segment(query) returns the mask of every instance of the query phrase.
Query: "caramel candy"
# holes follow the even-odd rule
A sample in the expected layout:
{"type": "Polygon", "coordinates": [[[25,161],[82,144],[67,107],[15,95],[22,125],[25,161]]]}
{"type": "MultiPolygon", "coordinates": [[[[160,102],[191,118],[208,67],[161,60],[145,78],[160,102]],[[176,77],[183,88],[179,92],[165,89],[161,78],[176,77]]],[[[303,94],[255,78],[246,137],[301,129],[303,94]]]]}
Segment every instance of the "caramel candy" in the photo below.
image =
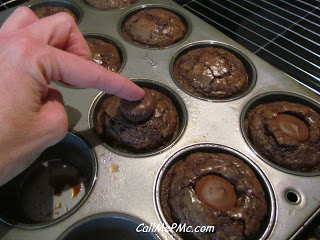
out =
{"type": "Polygon", "coordinates": [[[221,211],[229,210],[233,207],[237,200],[237,196],[231,183],[225,179],[219,176],[215,175],[206,175],[199,180],[196,184],[195,190],[198,197],[199,197],[200,201],[206,204],[213,209],[221,211]]]}
{"type": "Polygon", "coordinates": [[[135,122],[143,121],[149,118],[153,113],[156,106],[156,102],[153,95],[151,91],[147,89],[144,89],[145,93],[145,95],[143,99],[138,101],[130,101],[122,99],[121,98],[120,104],[120,108],[121,112],[127,119],[132,121],[135,122]]]}
{"type": "Polygon", "coordinates": [[[309,129],[305,122],[298,118],[294,116],[287,114],[280,114],[276,117],[276,121],[282,131],[288,136],[300,142],[306,141],[309,137],[309,129]]]}

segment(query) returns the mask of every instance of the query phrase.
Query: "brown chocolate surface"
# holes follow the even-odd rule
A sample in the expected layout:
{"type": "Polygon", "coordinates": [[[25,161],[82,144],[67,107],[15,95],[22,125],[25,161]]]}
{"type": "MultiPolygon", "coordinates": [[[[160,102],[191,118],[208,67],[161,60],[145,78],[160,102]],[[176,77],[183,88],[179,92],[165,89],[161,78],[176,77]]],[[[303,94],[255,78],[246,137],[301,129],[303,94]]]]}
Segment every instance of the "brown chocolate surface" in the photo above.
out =
{"type": "Polygon", "coordinates": [[[176,81],[187,91],[197,96],[213,99],[220,99],[235,96],[245,91],[248,87],[248,77],[243,63],[233,54],[223,49],[210,47],[199,48],[191,50],[179,58],[175,64],[173,69],[173,73],[176,81]]]}
{"type": "Polygon", "coordinates": [[[84,0],[87,4],[95,8],[97,8],[103,10],[114,9],[123,8],[129,6],[129,5],[134,3],[138,1],[136,0],[84,0]]]}
{"type": "Polygon", "coordinates": [[[60,12],[65,12],[69,14],[74,18],[75,22],[79,21],[78,20],[77,16],[71,11],[68,8],[55,6],[48,6],[44,7],[39,7],[33,10],[33,11],[35,14],[39,19],[53,15],[60,12]]]}
{"type": "Polygon", "coordinates": [[[134,43],[143,46],[163,48],[171,45],[177,42],[182,39],[185,35],[187,31],[186,27],[178,16],[169,11],[162,9],[147,9],[140,11],[129,18],[122,29],[122,32],[125,38],[134,43]]]}
{"type": "MultiPolygon", "coordinates": [[[[277,164],[278,165],[291,170],[302,172],[309,172],[320,171],[320,115],[312,109],[301,104],[282,101],[258,105],[247,114],[245,121],[245,130],[250,140],[257,151],[269,160],[277,164]],[[292,126],[284,126],[283,123],[279,124],[279,115],[290,115],[295,118],[298,118],[302,123],[296,123],[292,126]],[[292,129],[295,129],[300,132],[294,134],[292,129]],[[307,126],[308,130],[304,129],[303,124],[307,126]],[[297,124],[301,125],[298,130],[297,124]]],[[[290,124],[293,124],[292,121],[297,121],[292,119],[290,124]]]]}
{"type": "Polygon", "coordinates": [[[86,38],[86,40],[91,52],[93,60],[100,65],[114,72],[118,72],[121,66],[122,62],[118,49],[112,44],[96,38],[86,38]]]}
{"type": "Polygon", "coordinates": [[[212,233],[199,233],[183,234],[183,239],[201,239],[205,240],[214,239],[218,240],[241,239],[252,239],[258,233],[267,213],[267,204],[265,198],[265,194],[258,180],[252,170],[241,160],[228,154],[216,153],[204,153],[200,152],[191,154],[186,158],[175,163],[166,174],[161,185],[160,199],[163,212],[169,224],[178,223],[186,224],[195,228],[197,226],[215,226],[215,231],[212,233]],[[235,204],[229,210],[216,210],[206,204],[197,194],[195,188],[198,180],[209,175],[219,176],[231,183],[237,196],[235,204]]]}
{"type": "Polygon", "coordinates": [[[159,150],[163,148],[173,139],[177,136],[179,129],[179,117],[176,108],[170,99],[163,94],[153,89],[149,89],[155,100],[156,104],[155,109],[150,117],[143,121],[137,122],[129,120],[121,113],[120,106],[121,98],[114,96],[110,97],[105,100],[97,116],[97,133],[105,140],[107,144],[120,151],[132,153],[144,153],[159,150]]]}

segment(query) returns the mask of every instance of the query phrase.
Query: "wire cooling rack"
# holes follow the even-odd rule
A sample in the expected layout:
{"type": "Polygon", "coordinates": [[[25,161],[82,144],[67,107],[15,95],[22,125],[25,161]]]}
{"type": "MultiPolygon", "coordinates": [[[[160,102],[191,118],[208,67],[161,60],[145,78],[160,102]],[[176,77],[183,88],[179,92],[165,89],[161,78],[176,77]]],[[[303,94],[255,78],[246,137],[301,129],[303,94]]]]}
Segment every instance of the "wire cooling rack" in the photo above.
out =
{"type": "Polygon", "coordinates": [[[207,22],[244,46],[254,53],[300,82],[320,92],[320,0],[240,0],[236,1],[232,0],[195,0],[189,1],[177,0],[178,3],[207,22]]]}

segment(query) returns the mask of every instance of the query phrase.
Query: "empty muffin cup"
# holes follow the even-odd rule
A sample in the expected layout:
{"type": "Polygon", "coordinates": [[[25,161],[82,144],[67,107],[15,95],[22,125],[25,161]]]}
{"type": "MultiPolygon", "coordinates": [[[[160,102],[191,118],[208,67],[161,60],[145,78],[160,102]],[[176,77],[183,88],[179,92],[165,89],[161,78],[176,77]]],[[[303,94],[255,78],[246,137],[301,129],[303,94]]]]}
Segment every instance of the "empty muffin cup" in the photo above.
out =
{"type": "Polygon", "coordinates": [[[171,155],[167,161],[162,165],[156,177],[154,199],[158,215],[162,223],[171,228],[170,234],[176,239],[260,239],[267,239],[272,230],[275,219],[275,197],[270,183],[259,167],[244,155],[229,147],[208,143],[201,143],[188,146],[171,155]]]}
{"type": "Polygon", "coordinates": [[[139,47],[151,49],[162,49],[170,47],[180,43],[188,37],[191,31],[191,23],[185,15],[173,8],[163,5],[149,4],[147,5],[142,5],[136,8],[132,9],[122,17],[119,23],[118,30],[120,34],[125,40],[134,45],[139,47]]]}
{"type": "Polygon", "coordinates": [[[89,239],[102,240],[106,239],[127,240],[158,240],[161,238],[154,232],[143,232],[142,229],[143,227],[150,226],[141,220],[135,217],[126,214],[120,213],[102,213],[93,215],[81,220],[73,225],[62,234],[57,240],[85,240],[89,239]]]}
{"type": "Polygon", "coordinates": [[[186,108],[180,96],[164,84],[150,80],[137,79],[132,81],[145,90],[146,94],[143,100],[131,102],[101,92],[95,99],[91,106],[89,116],[89,124],[95,136],[104,147],[118,154],[133,157],[145,157],[160,153],[171,147],[181,136],[185,130],[187,119],[187,113],[186,108]]]}
{"type": "Polygon", "coordinates": [[[54,14],[60,12],[65,12],[71,15],[74,19],[77,24],[81,23],[82,17],[82,13],[81,8],[74,4],[66,1],[45,1],[28,7],[32,10],[38,18],[43,18],[54,14]]]}
{"type": "Polygon", "coordinates": [[[96,178],[97,166],[96,157],[90,147],[80,138],[72,133],[68,133],[64,139],[55,145],[47,149],[42,154],[31,166],[18,176],[0,188],[0,193],[1,199],[6,199],[1,206],[0,217],[2,221],[14,227],[26,229],[35,229],[49,226],[65,219],[73,213],[84,203],[91,191],[96,178]]]}
{"type": "Polygon", "coordinates": [[[312,99],[293,93],[278,91],[260,94],[248,102],[243,109],[241,115],[241,128],[242,134],[250,148],[261,158],[269,164],[278,169],[290,173],[305,176],[310,176],[319,175],[320,171],[320,105],[312,99]]]}
{"type": "Polygon", "coordinates": [[[171,76],[175,83],[185,92],[192,96],[203,100],[212,101],[231,101],[242,97],[252,90],[256,82],[257,75],[255,67],[251,60],[243,53],[239,50],[229,45],[223,43],[212,41],[198,41],[186,45],[178,50],[171,59],[169,68],[171,76]]]}

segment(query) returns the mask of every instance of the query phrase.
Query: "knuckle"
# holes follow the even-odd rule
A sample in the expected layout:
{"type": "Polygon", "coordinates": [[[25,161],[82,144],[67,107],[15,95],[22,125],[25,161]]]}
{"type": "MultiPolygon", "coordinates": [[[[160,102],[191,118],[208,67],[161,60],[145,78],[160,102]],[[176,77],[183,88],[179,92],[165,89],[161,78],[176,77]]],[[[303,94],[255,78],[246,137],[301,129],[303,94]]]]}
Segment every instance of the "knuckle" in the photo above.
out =
{"type": "Polygon", "coordinates": [[[32,11],[30,8],[29,8],[25,6],[19,6],[15,11],[17,14],[22,15],[27,15],[33,12],[32,11]]]}
{"type": "Polygon", "coordinates": [[[57,13],[56,15],[59,20],[61,24],[64,24],[64,26],[70,26],[68,27],[75,25],[75,22],[73,17],[69,14],[65,12],[59,12],[61,13],[57,13]]]}

